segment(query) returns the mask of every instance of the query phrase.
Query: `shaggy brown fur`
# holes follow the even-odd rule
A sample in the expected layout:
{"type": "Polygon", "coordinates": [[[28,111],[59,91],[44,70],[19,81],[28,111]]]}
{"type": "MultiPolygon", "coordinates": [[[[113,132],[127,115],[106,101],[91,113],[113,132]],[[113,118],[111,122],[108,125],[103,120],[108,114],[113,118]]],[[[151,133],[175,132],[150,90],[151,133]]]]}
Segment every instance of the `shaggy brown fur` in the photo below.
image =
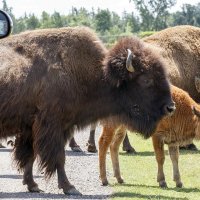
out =
{"type": "Polygon", "coordinates": [[[59,29],[39,30],[20,34],[1,41],[0,58],[1,67],[0,80],[0,139],[12,135],[17,135],[15,150],[15,158],[20,169],[24,171],[24,178],[23,183],[28,185],[28,190],[36,192],[41,191],[33,180],[32,167],[34,161],[37,156],[40,158],[40,167],[45,169],[46,176],[50,177],[56,170],[58,175],[58,185],[67,194],[80,194],[68,180],[64,170],[65,154],[64,148],[65,144],[73,134],[74,129],[83,127],[99,119],[114,115],[117,115],[120,123],[125,123],[129,128],[139,130],[145,137],[149,137],[155,129],[158,122],[164,115],[174,110],[174,105],[171,99],[169,84],[165,75],[164,65],[160,58],[156,55],[137,38],[127,38],[118,42],[114,48],[107,54],[107,52],[100,41],[92,31],[86,28],[65,28],[59,29]],[[131,60],[131,63],[134,67],[134,72],[128,71],[126,67],[127,53],[128,47],[134,55],[131,60]]]}
{"type": "MultiPolygon", "coordinates": [[[[200,139],[200,106],[183,90],[173,86],[172,89],[172,97],[176,104],[176,110],[172,116],[165,117],[160,121],[156,131],[152,136],[153,144],[158,165],[158,175],[157,179],[161,187],[167,187],[163,170],[163,166],[165,158],[164,155],[164,144],[167,144],[169,148],[169,151],[173,166],[174,178],[177,187],[182,187],[182,184],[178,166],[179,149],[179,145],[184,145],[190,143],[194,139],[200,139]]],[[[125,136],[126,132],[126,128],[123,126],[113,125],[111,122],[111,126],[108,122],[104,125],[102,134],[99,141],[99,154],[100,172],[100,176],[103,185],[107,185],[108,181],[106,175],[106,154],[110,145],[110,152],[112,160],[114,175],[119,183],[123,182],[120,172],[118,156],[119,147],[125,136]]]]}
{"type": "Polygon", "coordinates": [[[144,42],[149,44],[153,46],[153,47],[157,47],[166,62],[167,68],[167,72],[169,73],[169,77],[172,84],[186,91],[190,94],[192,98],[199,102],[200,100],[200,39],[199,41],[200,35],[200,28],[192,26],[184,25],[183,26],[179,26],[168,28],[152,35],[146,38],[144,38],[144,42]]]}

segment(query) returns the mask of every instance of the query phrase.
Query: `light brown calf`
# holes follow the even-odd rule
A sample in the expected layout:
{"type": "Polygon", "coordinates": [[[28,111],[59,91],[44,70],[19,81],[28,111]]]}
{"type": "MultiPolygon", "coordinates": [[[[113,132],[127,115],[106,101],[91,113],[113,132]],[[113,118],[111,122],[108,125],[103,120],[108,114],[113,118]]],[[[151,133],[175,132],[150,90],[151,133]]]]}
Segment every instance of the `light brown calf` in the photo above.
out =
{"type": "MultiPolygon", "coordinates": [[[[176,104],[176,110],[173,116],[163,118],[160,122],[156,131],[152,137],[154,149],[158,166],[158,172],[157,179],[160,187],[166,187],[165,176],[163,170],[163,166],[165,158],[164,153],[164,144],[168,145],[170,157],[172,161],[173,167],[173,177],[177,187],[182,187],[182,184],[178,165],[179,149],[179,145],[188,144],[194,139],[200,139],[200,106],[184,91],[176,87],[172,86],[172,97],[176,104]]],[[[123,178],[121,177],[119,165],[118,155],[119,147],[124,138],[126,133],[126,129],[124,126],[120,126],[114,125],[108,123],[104,125],[102,134],[101,134],[99,142],[99,156],[100,176],[103,185],[107,185],[108,183],[106,175],[106,154],[109,147],[110,147],[110,151],[114,173],[114,175],[119,183],[123,183],[123,178]]]]}

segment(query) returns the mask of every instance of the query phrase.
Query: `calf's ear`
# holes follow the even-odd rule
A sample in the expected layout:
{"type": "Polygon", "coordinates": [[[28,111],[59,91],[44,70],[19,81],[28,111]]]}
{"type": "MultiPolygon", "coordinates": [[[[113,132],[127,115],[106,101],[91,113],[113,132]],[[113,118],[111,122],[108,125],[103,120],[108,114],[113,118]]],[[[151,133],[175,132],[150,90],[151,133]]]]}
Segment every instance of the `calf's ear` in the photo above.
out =
{"type": "Polygon", "coordinates": [[[196,108],[194,107],[196,106],[192,106],[192,110],[193,114],[200,118],[200,111],[196,108]]]}

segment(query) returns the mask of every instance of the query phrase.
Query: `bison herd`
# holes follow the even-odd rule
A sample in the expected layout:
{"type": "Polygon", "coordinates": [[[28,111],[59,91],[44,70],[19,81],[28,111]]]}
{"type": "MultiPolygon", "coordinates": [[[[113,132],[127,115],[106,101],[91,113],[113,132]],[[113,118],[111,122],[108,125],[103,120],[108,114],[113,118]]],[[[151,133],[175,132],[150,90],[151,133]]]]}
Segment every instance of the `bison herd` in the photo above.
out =
{"type": "Polygon", "coordinates": [[[26,32],[0,40],[0,47],[0,139],[12,136],[16,137],[14,148],[14,156],[18,169],[23,172],[23,182],[30,192],[41,192],[38,184],[34,181],[32,168],[35,158],[39,159],[39,167],[45,171],[45,175],[48,179],[56,172],[58,179],[58,186],[65,194],[74,195],[81,193],[69,182],[64,168],[65,158],[65,145],[73,136],[73,132],[97,121],[103,121],[104,129],[99,141],[100,177],[105,186],[108,182],[106,176],[105,162],[107,149],[110,146],[114,172],[118,182],[123,183],[119,169],[118,154],[119,146],[125,136],[126,129],[140,133],[145,138],[152,137],[158,165],[158,182],[161,187],[166,186],[163,169],[164,157],[163,147],[164,143],[168,144],[174,172],[174,179],[178,187],[182,186],[178,165],[178,145],[190,142],[195,138],[199,138],[200,125],[199,127],[200,107],[194,100],[199,101],[200,81],[200,29],[189,26],[179,26],[162,31],[142,40],[135,37],[126,37],[119,40],[111,49],[107,50],[93,31],[88,28],[83,27],[39,30],[26,32]],[[184,91],[185,89],[191,97],[184,91]]]}

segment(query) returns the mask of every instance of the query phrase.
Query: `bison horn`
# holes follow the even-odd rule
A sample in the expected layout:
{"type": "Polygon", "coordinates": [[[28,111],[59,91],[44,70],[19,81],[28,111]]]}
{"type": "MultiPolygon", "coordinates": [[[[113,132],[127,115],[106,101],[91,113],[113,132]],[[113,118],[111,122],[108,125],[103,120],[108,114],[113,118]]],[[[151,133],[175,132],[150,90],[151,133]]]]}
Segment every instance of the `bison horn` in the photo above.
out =
{"type": "Polygon", "coordinates": [[[133,55],[131,50],[129,49],[127,49],[128,53],[128,55],[126,61],[126,67],[128,71],[132,73],[133,72],[135,71],[134,67],[132,65],[132,60],[134,57],[134,55],[133,55]]]}
{"type": "Polygon", "coordinates": [[[193,113],[198,117],[200,118],[200,111],[195,108],[195,106],[193,106],[192,109],[193,113]]]}

